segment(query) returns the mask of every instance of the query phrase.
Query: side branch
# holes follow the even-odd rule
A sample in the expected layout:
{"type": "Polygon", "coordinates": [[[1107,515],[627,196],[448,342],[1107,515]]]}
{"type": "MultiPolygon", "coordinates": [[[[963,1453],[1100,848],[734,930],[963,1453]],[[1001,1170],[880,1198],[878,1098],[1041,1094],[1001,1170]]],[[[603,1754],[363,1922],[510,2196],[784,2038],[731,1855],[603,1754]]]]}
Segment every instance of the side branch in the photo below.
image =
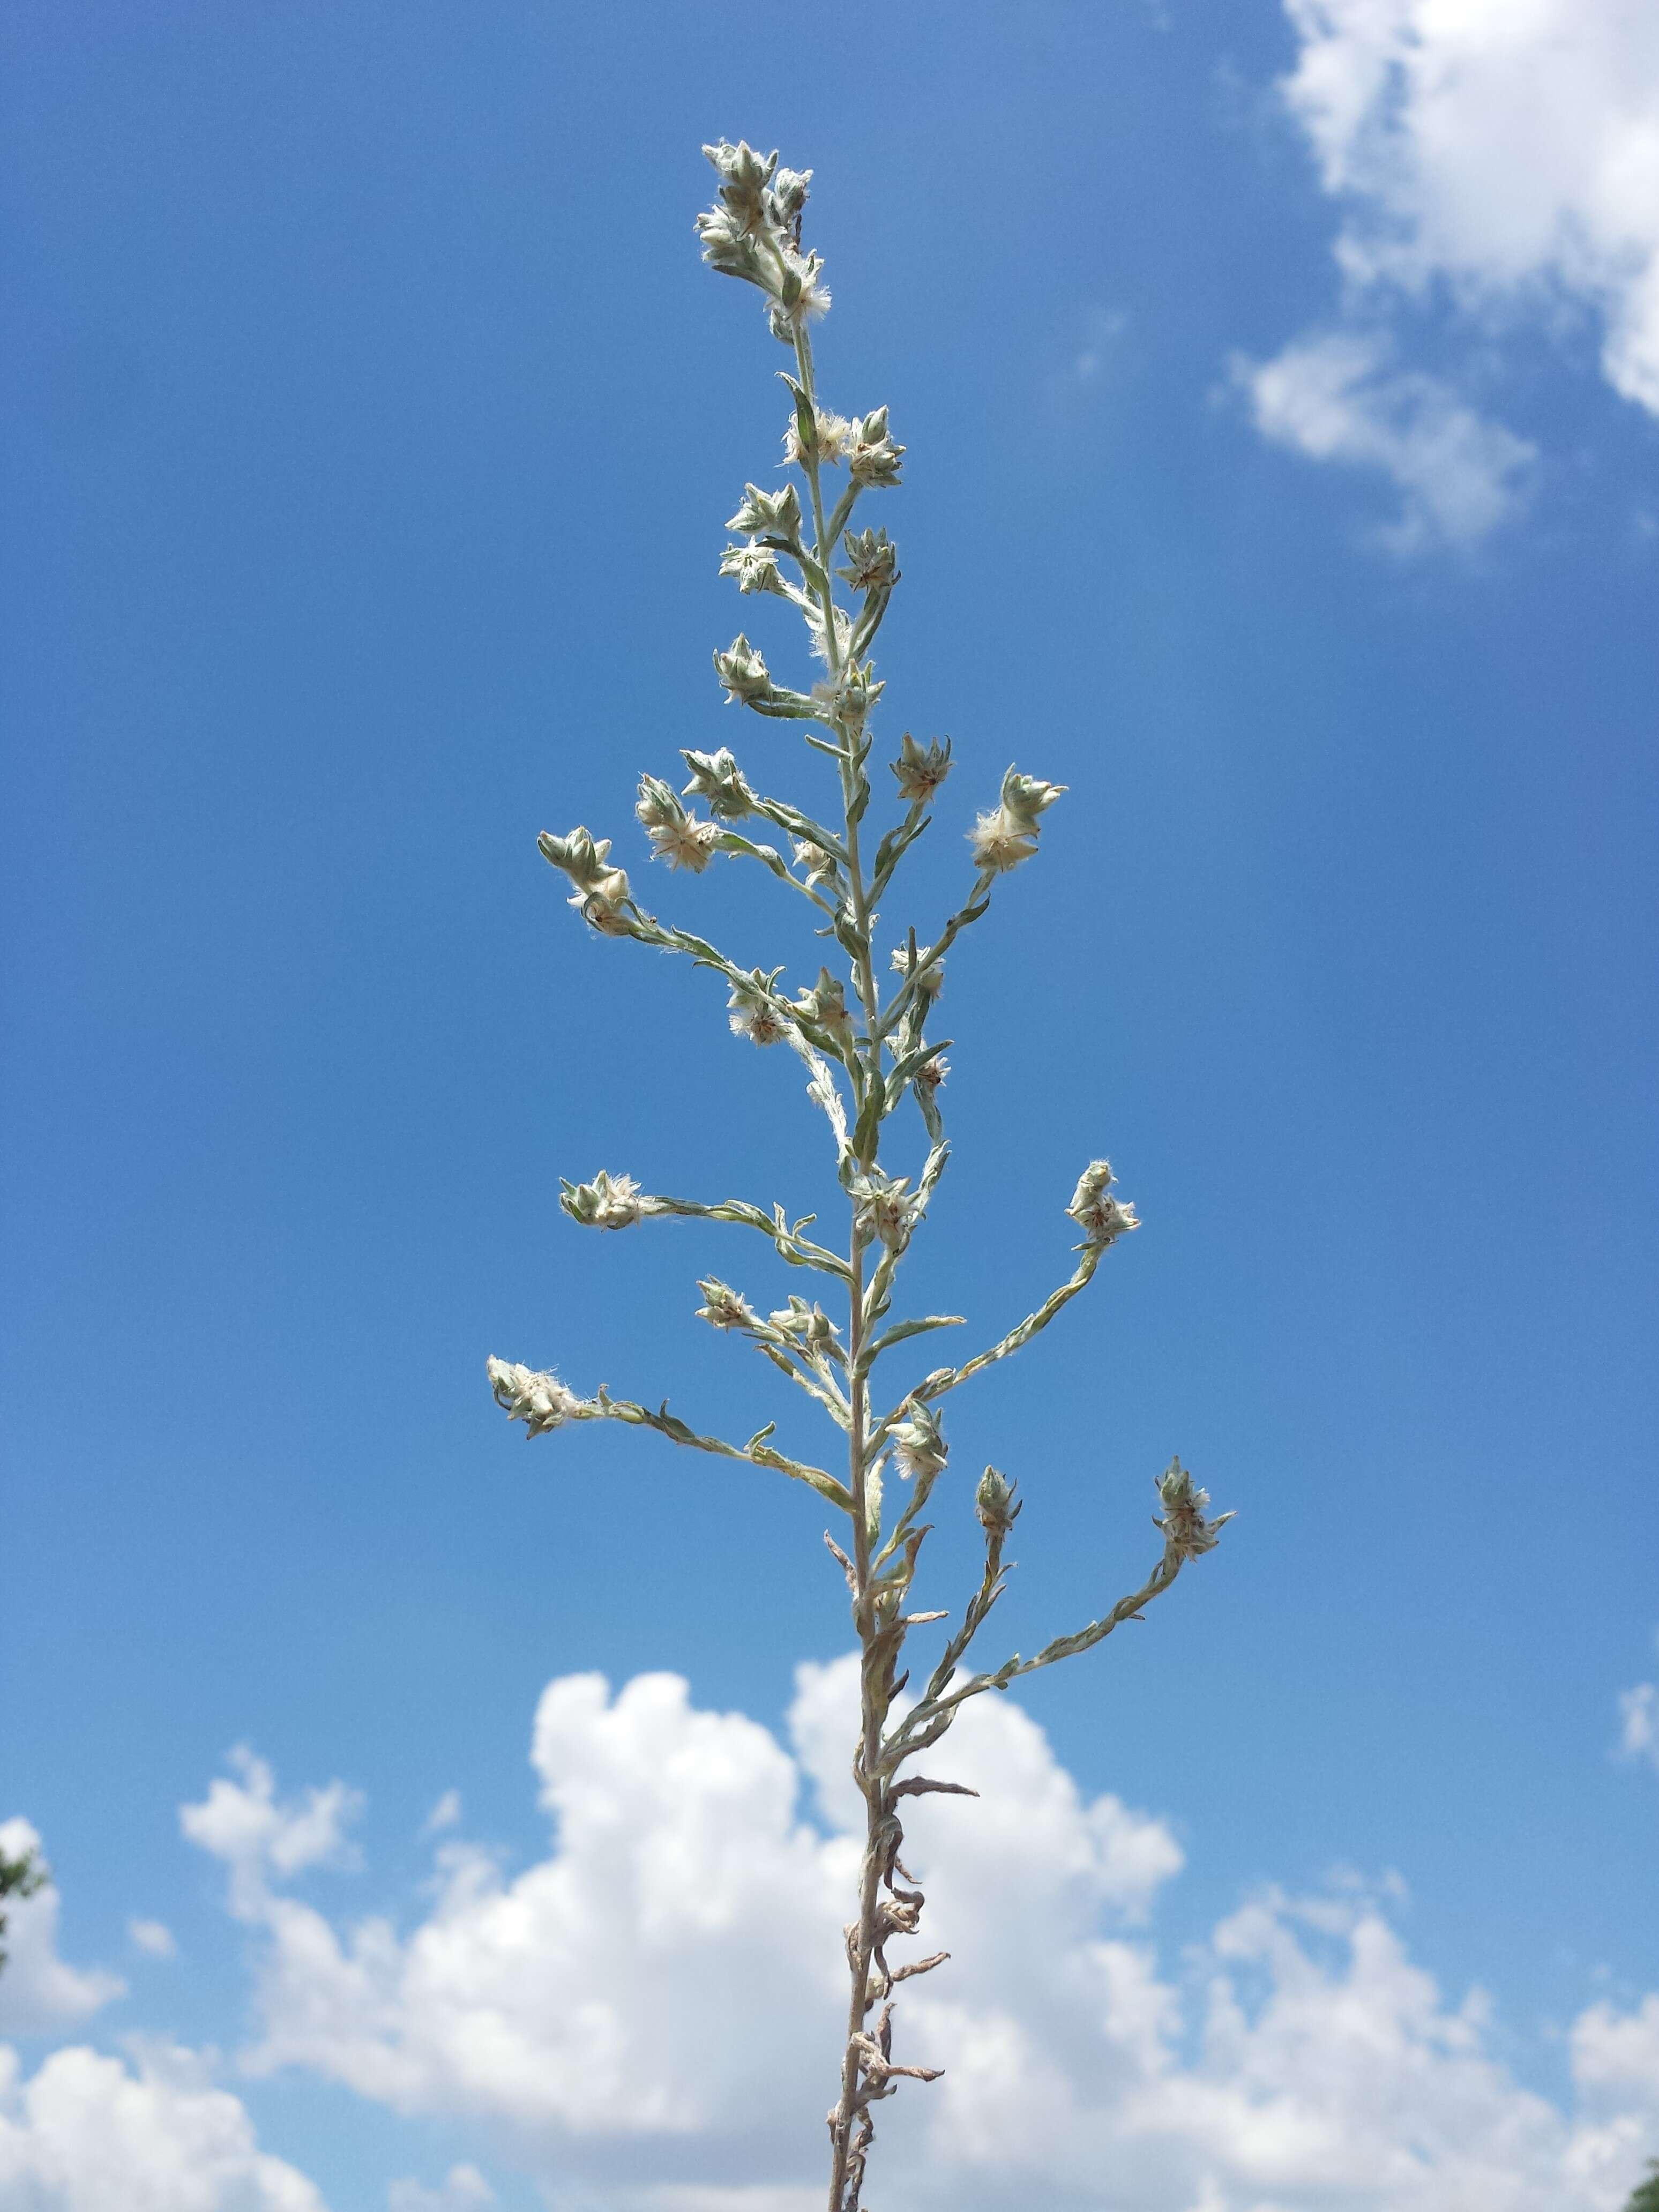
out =
{"type": "Polygon", "coordinates": [[[512,1419],[524,1419],[528,1437],[546,1433],[569,1423],[607,1419],[649,1427],[675,1443],[719,1456],[781,1472],[807,1485],[844,1513],[852,1514],[852,1498],[847,1488],[827,1472],[791,1458],[767,1443],[776,1425],[769,1423],[742,1447],[698,1432],[668,1412],[666,1402],[654,1411],[635,1401],[614,1399],[603,1385],[592,1401],[577,1398],[553,1375],[491,1358],[487,1365],[494,1395],[512,1419]]]}

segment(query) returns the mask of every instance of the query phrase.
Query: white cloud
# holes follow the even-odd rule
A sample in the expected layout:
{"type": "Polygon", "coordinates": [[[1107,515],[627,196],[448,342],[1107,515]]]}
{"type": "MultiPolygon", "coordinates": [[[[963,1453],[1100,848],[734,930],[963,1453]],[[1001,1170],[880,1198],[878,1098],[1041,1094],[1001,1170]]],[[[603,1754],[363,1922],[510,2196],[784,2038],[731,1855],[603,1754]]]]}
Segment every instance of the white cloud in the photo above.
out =
{"type": "Polygon", "coordinates": [[[1659,1769],[1659,1685],[1644,1682],[1620,1693],[1619,1699],[1621,1725],[1620,1750],[1626,1758],[1645,1759],[1659,1769]]]}
{"type": "MultiPolygon", "coordinates": [[[[1437,292],[1486,329],[1528,319],[1548,328],[1589,318],[1600,333],[1602,374],[1622,397],[1659,416],[1659,14],[1647,0],[1284,0],[1300,51],[1282,89],[1314,152],[1323,188],[1343,210],[1335,255],[1344,283],[1346,328],[1358,336],[1437,292]]],[[[1288,440],[1314,457],[1388,468],[1405,491],[1417,542],[1446,519],[1424,484],[1432,460],[1421,440],[1370,439],[1362,423],[1354,436],[1288,440]]],[[[1448,428],[1446,464],[1455,477],[1469,473],[1471,455],[1502,456],[1506,434],[1451,395],[1421,400],[1448,428]]],[[[1454,538],[1503,520],[1510,502],[1451,493],[1454,538]]],[[[1303,338],[1270,371],[1321,343],[1303,338]]],[[[1401,394],[1408,415],[1419,401],[1401,394]]]]}
{"type": "Polygon", "coordinates": [[[257,1913],[269,1876],[287,1877],[313,1865],[353,1866],[358,1862],[343,1830],[362,1808],[362,1796],[338,1781],[309,1790],[300,1803],[277,1804],[271,1768],[241,1745],[229,1753],[228,1761],[242,1778],[240,1783],[222,1778],[214,1780],[204,1803],[180,1808],[180,1825],[188,1838],[227,1863],[232,1869],[234,1908],[243,1915],[257,1913]]]}
{"type": "Polygon", "coordinates": [[[453,2166],[444,2183],[435,2191],[410,2178],[392,2182],[388,2193],[388,2212],[479,2212],[496,2203],[495,2194],[477,2168],[469,2163],[453,2166]]]}
{"type": "MultiPolygon", "coordinates": [[[[54,2030],[84,2019],[125,1990],[121,1979],[103,1971],[75,1969],[58,1957],[57,1948],[59,1899],[56,1887],[48,1884],[27,1899],[13,1893],[5,1902],[7,1964],[0,1976],[0,2035],[54,2030]]],[[[27,1820],[15,1817],[0,1824],[0,1851],[11,1859],[41,1851],[41,1837],[27,1820]]]]}
{"type": "MultiPolygon", "coordinates": [[[[1032,1721],[1012,1703],[988,1698],[968,1709],[932,1770],[982,1788],[981,1800],[926,1799],[913,1805],[905,1856],[929,1893],[924,1946],[953,1950],[952,1964],[906,1989],[897,2021],[902,2055],[947,2066],[945,2080],[881,2108],[883,2187],[927,2212],[984,2212],[1028,2200],[1065,2212],[1098,2206],[1103,2174],[1128,2212],[1615,2212],[1638,2175],[1659,2082],[1659,1996],[1632,2014],[1597,2007],[1573,2033],[1578,2107],[1571,2116],[1521,2087],[1490,2054],[1485,2001],[1450,2005],[1405,1953],[1379,1896],[1349,1881],[1312,1901],[1267,1893],[1230,1917],[1172,1978],[1141,1929],[1182,1855],[1164,1823],[1079,1790],[1032,1721]]],[[[441,1845],[438,1901],[407,1934],[379,1919],[344,1929],[266,1883],[237,1892],[237,1906],[259,1930],[258,2069],[301,2065],[404,2112],[468,2118],[539,2179],[555,2206],[622,2212],[805,2212],[820,2186],[814,2169],[844,1999],[840,1940],[858,1855],[846,1753],[856,1674],[852,1661],[800,1669],[788,1751],[745,1716],[696,1711],[678,1678],[642,1675],[613,1695],[597,1675],[556,1680],[540,1700],[531,1756],[557,1832],[549,1855],[509,1881],[478,1850],[441,1845]],[[802,1819],[802,1784],[813,1784],[827,1833],[802,1819]]],[[[228,1815],[215,1830],[221,1845],[243,1828],[228,1815]]]]}
{"type": "Polygon", "coordinates": [[[1512,513],[1522,501],[1536,448],[1468,408],[1443,380],[1391,367],[1389,342],[1376,335],[1340,330],[1304,337],[1265,364],[1237,359],[1233,376],[1248,393],[1255,424],[1265,436],[1316,460],[1335,461],[1381,471],[1391,478],[1402,499],[1401,519],[1377,535],[1393,551],[1411,552],[1435,543],[1468,545],[1512,513]]]}
{"type": "Polygon", "coordinates": [[[0,2046],[0,2212],[326,2212],[322,2199],[307,2178],[287,2162],[259,2150],[248,2115],[238,2098],[210,2084],[199,2061],[187,2052],[164,2047],[143,2053],[136,2069],[83,2046],[58,2050],[25,2083],[15,2052],[0,2046]]]}
{"type": "Polygon", "coordinates": [[[452,1788],[444,1792],[436,1802],[424,1821],[421,1832],[424,1835],[433,1834],[459,1825],[462,1816],[462,1802],[459,1791],[452,1788]]]}
{"type": "Polygon", "coordinates": [[[170,1929],[162,1923],[151,1919],[132,1918],[128,1923],[129,1936],[135,1946],[148,1955],[157,1959],[168,1960],[176,1954],[176,1943],[170,1929]]]}

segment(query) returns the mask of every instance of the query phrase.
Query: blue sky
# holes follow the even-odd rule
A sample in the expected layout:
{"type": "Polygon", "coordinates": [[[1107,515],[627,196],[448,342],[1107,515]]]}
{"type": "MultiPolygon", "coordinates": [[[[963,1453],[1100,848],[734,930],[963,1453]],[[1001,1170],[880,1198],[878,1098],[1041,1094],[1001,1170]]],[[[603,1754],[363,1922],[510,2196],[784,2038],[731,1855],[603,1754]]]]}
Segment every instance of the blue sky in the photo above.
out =
{"type": "MultiPolygon", "coordinates": [[[[1659,2148],[1652,1251],[1656,571],[1659,569],[1659,36],[1624,0],[1434,11],[1310,5],[853,6],[829,25],[623,3],[592,14],[489,0],[233,10],[21,0],[3,29],[7,1553],[0,1813],[33,1824],[56,1896],[18,1914],[0,2005],[20,2082],[143,2082],[184,2161],[155,2202],[279,2210],[595,2207],[596,2212],[792,2212],[817,2187],[816,2075],[799,2149],[741,2127],[747,2075],[689,2078],[668,2149],[624,2099],[599,2133],[478,2082],[404,1988],[391,2087],[380,2043],[302,1956],[372,1915],[487,1948],[433,1850],[509,1886],[552,1863],[530,1731],[556,1678],[684,1677],[653,1727],[698,1741],[693,1715],[748,1716],[732,1753],[813,1775],[802,1664],[849,1642],[811,1502],[608,1431],[530,1449],[489,1404],[487,1352],[554,1364],[580,1389],[671,1396],[687,1416],[744,1434],[775,1413],[767,1375],[692,1319],[695,1277],[740,1266],[712,1227],[585,1240],[556,1211],[557,1176],[623,1169],[648,1189],[836,1199],[792,1064],[728,1034],[710,981],[587,939],[533,837],[581,821],[646,854],[630,811],[640,770],[729,743],[781,786],[815,789],[781,727],[725,708],[708,653],[750,615],[715,574],[723,520],[784,425],[759,316],[698,263],[702,139],[752,140],[817,173],[810,232],[836,304],[817,343],[830,404],[890,404],[907,471],[884,498],[904,578],[882,641],[884,731],[949,732],[958,760],[890,922],[927,921],[964,882],[963,830],[1010,762],[1064,783],[1036,865],[952,959],[953,1159],[921,1246],[917,1295],[988,1338],[1069,1266],[1063,1206],[1080,1165],[1108,1151],[1146,1224],[1020,1362],[964,1393],[953,1418],[963,1462],[994,1459],[1029,1499],[1005,1634],[1029,1647],[1115,1595],[1146,1556],[1151,1479],[1177,1449],[1238,1520],[1131,1647],[1035,1684],[970,1755],[1139,1810],[1103,1842],[1091,1934],[1044,1922],[1056,1947],[1099,1937],[1164,1976],[1170,2053],[1243,2113],[1307,2072],[1273,2073],[1291,1946],[1335,2006],[1388,1929],[1444,2016],[1387,2014],[1444,2093],[1443,2143],[1366,2154],[1365,2212],[1601,2212],[1659,2148]],[[1202,1989],[1234,1972],[1253,2057],[1199,2050],[1202,1989]],[[1497,2164],[1455,2164],[1487,2097],[1497,2164]]],[[[1028,2199],[1152,2212],[1319,2212],[1334,2200],[1304,2153],[1171,2124],[1111,2187],[1077,2178],[1127,2122],[1079,2030],[1033,2048],[1033,2078],[1091,2082],[1066,2168],[1039,2145],[975,2184],[987,2212],[1028,2199]]],[[[819,955],[791,915],[733,872],[651,885],[660,908],[805,981],[819,955]]],[[[0,2081],[0,2208],[113,2201],[52,2166],[46,2092],[0,2081]]],[[[627,1764],[651,1730],[582,1710],[540,1771],[627,1764]]],[[[1038,2017],[1036,1982],[964,1981],[964,2018],[1038,2017]]],[[[971,1569],[969,1516],[941,1516],[941,1604],[971,1569]]],[[[891,2129],[925,2200],[921,2094],[891,2129]]],[[[763,2045],[773,2015],[731,1965],[736,2022],[763,2045]]],[[[639,1963],[637,2016],[680,2018],[639,1963]]]]}

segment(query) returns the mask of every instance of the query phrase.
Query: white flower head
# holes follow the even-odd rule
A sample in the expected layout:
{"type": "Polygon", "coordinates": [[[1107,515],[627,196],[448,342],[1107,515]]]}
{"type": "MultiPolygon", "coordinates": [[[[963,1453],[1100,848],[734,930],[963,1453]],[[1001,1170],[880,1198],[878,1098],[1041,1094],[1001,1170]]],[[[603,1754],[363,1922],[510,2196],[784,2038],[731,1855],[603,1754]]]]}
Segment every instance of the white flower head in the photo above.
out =
{"type": "Polygon", "coordinates": [[[718,824],[684,814],[678,822],[661,824],[649,831],[654,857],[666,860],[671,867],[701,874],[720,847],[724,833],[718,824]]]}
{"type": "Polygon", "coordinates": [[[643,1198],[635,1180],[624,1175],[614,1176],[601,1170],[591,1183],[574,1185],[562,1179],[562,1190],[560,1203],[563,1211],[579,1224],[610,1231],[634,1224],[647,1212],[658,1210],[655,1201],[643,1198]]]}
{"type": "Polygon", "coordinates": [[[951,1071],[949,1062],[939,1054],[936,1054],[917,1067],[911,1079],[920,1091],[929,1096],[933,1096],[947,1079],[951,1071]]]}
{"type": "Polygon", "coordinates": [[[1000,796],[1002,810],[1021,827],[1036,832],[1039,817],[1068,787],[1019,775],[1012,766],[1005,775],[1000,796]]]}
{"type": "Polygon", "coordinates": [[[773,988],[774,978],[756,969],[749,977],[734,981],[728,1001],[728,1023],[733,1035],[746,1037],[757,1046],[769,1046],[787,1039],[791,1025],[787,1005],[776,996],[773,988]]]}
{"type": "Polygon", "coordinates": [[[580,1418],[587,1410],[586,1402],[577,1398],[551,1372],[530,1370],[522,1364],[504,1362],[491,1357],[486,1365],[494,1395],[512,1419],[525,1421],[528,1437],[552,1431],[571,1419],[580,1418]]]}
{"type": "Polygon", "coordinates": [[[594,840],[583,826],[562,837],[549,832],[540,833],[538,842],[544,857],[568,875],[575,889],[570,902],[601,935],[624,936],[634,934],[634,924],[623,909],[631,902],[629,879],[623,870],[608,866],[611,840],[594,840]]]}
{"type": "Polygon", "coordinates": [[[818,1304],[809,1304],[797,1295],[791,1294],[787,1306],[768,1316],[771,1328],[801,1345],[810,1353],[819,1353],[828,1350],[839,1350],[836,1326],[818,1304]]]}
{"type": "Polygon", "coordinates": [[[1118,1200],[1112,1193],[1113,1172],[1108,1161],[1102,1159],[1091,1162],[1081,1176],[1066,1211],[1083,1231],[1085,1245],[1104,1249],[1121,1235],[1141,1225],[1131,1202],[1118,1200]]]}
{"type": "Polygon", "coordinates": [[[757,1324],[757,1317],[740,1294],[717,1279],[699,1279],[697,1286],[703,1293],[705,1304],[696,1310],[698,1317],[723,1330],[751,1328],[757,1324]]]}

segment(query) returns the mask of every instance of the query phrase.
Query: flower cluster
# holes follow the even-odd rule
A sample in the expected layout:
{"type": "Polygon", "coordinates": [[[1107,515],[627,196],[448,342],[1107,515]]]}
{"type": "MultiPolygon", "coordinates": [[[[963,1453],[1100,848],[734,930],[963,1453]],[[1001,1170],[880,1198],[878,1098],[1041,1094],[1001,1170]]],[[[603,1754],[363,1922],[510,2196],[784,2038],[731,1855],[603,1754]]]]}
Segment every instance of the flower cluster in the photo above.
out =
{"type": "Polygon", "coordinates": [[[793,551],[799,546],[802,517],[796,485],[792,481],[777,492],[769,492],[752,483],[745,483],[744,498],[736,514],[726,520],[726,529],[748,533],[775,550],[793,551]]]}
{"type": "Polygon", "coordinates": [[[702,149],[720,178],[717,206],[697,216],[696,226],[706,262],[714,270],[756,285],[767,296],[771,328],[786,343],[807,318],[823,314],[830,303],[818,256],[801,252],[800,227],[811,173],[780,168],[776,152],[763,156],[746,144],[723,142],[702,149]]]}
{"type": "Polygon", "coordinates": [[[1109,1163],[1103,1159],[1091,1162],[1080,1177],[1066,1212],[1083,1231],[1085,1245],[1104,1249],[1121,1235],[1141,1225],[1131,1202],[1118,1200],[1109,1190],[1115,1178],[1109,1163]]]}
{"type": "Polygon", "coordinates": [[[574,1395],[551,1372],[532,1370],[521,1364],[504,1362],[491,1357],[486,1366],[494,1396],[512,1419],[525,1421],[528,1437],[554,1431],[573,1418],[580,1418],[588,1411],[587,1403],[574,1395]]]}
{"type": "Polygon", "coordinates": [[[601,1170],[591,1183],[573,1185],[562,1178],[561,1209],[580,1224],[612,1231],[632,1225],[648,1212],[660,1210],[658,1202],[641,1196],[637,1182],[625,1175],[614,1176],[601,1170]]]}
{"type": "Polygon", "coordinates": [[[579,827],[562,838],[549,832],[541,832],[537,842],[544,859],[567,874],[575,889],[570,902],[601,934],[621,936],[633,935],[633,926],[623,908],[631,902],[629,878],[623,869],[608,866],[611,840],[594,840],[585,827],[579,827]]]}
{"type": "Polygon", "coordinates": [[[1225,1512],[1212,1521],[1204,1517],[1211,1499],[1208,1492],[1198,1486],[1176,1457],[1157,1483],[1164,1516],[1154,1517],[1154,1523],[1164,1534],[1166,1550],[1182,1563],[1216,1547],[1220,1529],[1234,1515],[1225,1512]]]}
{"type": "Polygon", "coordinates": [[[751,538],[740,545],[727,545],[720,562],[720,574],[736,580],[740,592],[746,595],[768,593],[789,599],[795,596],[779,569],[775,550],[751,538]]]}
{"type": "Polygon", "coordinates": [[[1041,815],[1066,787],[1018,775],[1012,766],[1005,775],[999,807],[980,815],[969,836],[975,863],[986,873],[1004,873],[1036,854],[1041,815]]]}

